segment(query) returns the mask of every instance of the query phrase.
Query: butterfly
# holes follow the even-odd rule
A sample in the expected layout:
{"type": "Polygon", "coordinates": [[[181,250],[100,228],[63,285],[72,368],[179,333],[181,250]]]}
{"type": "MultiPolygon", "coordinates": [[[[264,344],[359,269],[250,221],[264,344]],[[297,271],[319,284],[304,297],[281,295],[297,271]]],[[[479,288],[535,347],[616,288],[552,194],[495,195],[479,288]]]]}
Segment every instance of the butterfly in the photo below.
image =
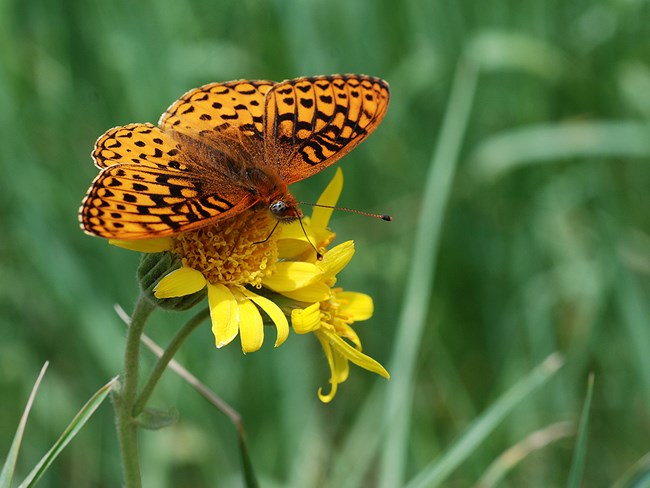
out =
{"type": "Polygon", "coordinates": [[[362,75],[348,74],[297,78],[281,82],[244,80],[208,84],[188,92],[170,106],[161,117],[157,126],[149,123],[135,123],[110,129],[97,140],[91,157],[100,171],[83,199],[79,214],[80,225],[86,233],[100,237],[129,240],[169,236],[195,229],[222,219],[227,219],[253,207],[264,206],[280,221],[302,217],[296,199],[288,192],[288,185],[312,176],[339,160],[374,131],[385,115],[389,101],[389,86],[383,79],[362,75]]]}

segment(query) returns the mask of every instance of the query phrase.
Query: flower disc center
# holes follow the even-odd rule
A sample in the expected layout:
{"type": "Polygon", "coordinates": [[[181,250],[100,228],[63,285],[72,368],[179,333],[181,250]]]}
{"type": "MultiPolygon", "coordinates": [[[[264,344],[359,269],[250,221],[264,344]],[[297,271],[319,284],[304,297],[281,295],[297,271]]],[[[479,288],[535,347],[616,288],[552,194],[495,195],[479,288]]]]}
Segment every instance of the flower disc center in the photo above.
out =
{"type": "Polygon", "coordinates": [[[173,251],[182,259],[183,265],[200,271],[210,283],[245,285],[250,284],[258,288],[261,287],[262,278],[270,274],[278,258],[277,242],[280,232],[271,232],[276,222],[267,211],[250,210],[236,216],[208,226],[176,236],[173,251]]]}

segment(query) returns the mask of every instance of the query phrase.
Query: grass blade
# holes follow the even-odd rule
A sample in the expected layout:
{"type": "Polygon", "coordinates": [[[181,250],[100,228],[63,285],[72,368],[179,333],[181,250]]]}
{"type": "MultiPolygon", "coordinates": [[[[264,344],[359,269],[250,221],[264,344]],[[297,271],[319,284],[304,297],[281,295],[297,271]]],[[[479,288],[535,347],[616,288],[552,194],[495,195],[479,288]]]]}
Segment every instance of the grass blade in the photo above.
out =
{"type": "Polygon", "coordinates": [[[475,486],[475,488],[490,488],[498,486],[509,472],[529,455],[545,447],[558,440],[574,435],[575,431],[574,426],[569,422],[558,422],[539,430],[535,431],[519,442],[502,453],[488,468],[475,486]]]}
{"type": "Polygon", "coordinates": [[[586,396],[581,415],[576,445],[574,450],[571,468],[567,485],[568,488],[579,488],[583,477],[587,447],[587,438],[590,410],[593,396],[594,376],[592,372],[589,376],[586,396]]]}
{"type": "Polygon", "coordinates": [[[362,404],[358,412],[356,421],[348,432],[340,447],[333,452],[332,469],[328,476],[328,487],[335,488],[351,488],[363,486],[363,478],[367,473],[370,467],[375,461],[376,452],[381,440],[381,431],[376,428],[377,419],[381,418],[381,411],[383,407],[382,396],[385,390],[376,383],[362,404]]]}
{"type": "Polygon", "coordinates": [[[439,246],[442,224],[456,169],[460,150],[472,107],[478,75],[478,66],[464,57],[458,65],[448,105],[438,143],[434,151],[424,191],[424,197],[418,223],[408,280],[404,296],[402,311],[398,323],[398,333],[390,367],[392,378],[387,387],[384,423],[386,430],[380,468],[381,488],[390,488],[403,483],[407,438],[410,420],[412,389],[415,361],[424,329],[434,277],[437,252],[439,246]]]}
{"type": "Polygon", "coordinates": [[[117,377],[116,376],[96,392],[81,409],[66,428],[62,434],[52,447],[39,462],[25,480],[20,484],[19,488],[25,488],[34,486],[66,446],[71,441],[90,418],[105,399],[117,382],[117,377]]]}
{"type": "Polygon", "coordinates": [[[647,488],[648,485],[643,483],[650,481],[650,452],[648,452],[638,460],[627,470],[623,474],[616,482],[612,484],[612,488],[639,488],[643,487],[647,488]]]}
{"type": "Polygon", "coordinates": [[[553,353],[521,380],[506,392],[491,406],[486,411],[473,421],[464,435],[449,448],[445,452],[441,458],[431,463],[412,480],[408,483],[407,488],[433,487],[440,486],[453,471],[474,452],[477,446],[485,440],[493,431],[522,400],[534,390],[542,385],[556,373],[565,362],[559,353],[553,353]]]}
{"type": "Polygon", "coordinates": [[[26,406],[22,416],[11,446],[3,467],[2,472],[0,472],[0,488],[9,488],[11,485],[20,448],[25,429],[28,416],[31,410],[36,393],[38,390],[43,377],[50,363],[46,361],[39,374],[33,387],[26,406]]]}

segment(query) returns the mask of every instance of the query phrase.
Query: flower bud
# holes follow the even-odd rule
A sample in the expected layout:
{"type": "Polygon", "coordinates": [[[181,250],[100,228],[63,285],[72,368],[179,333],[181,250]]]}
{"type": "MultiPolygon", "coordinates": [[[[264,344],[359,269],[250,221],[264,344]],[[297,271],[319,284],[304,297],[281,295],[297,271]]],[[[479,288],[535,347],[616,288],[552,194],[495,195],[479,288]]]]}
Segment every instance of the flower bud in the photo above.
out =
{"type": "Polygon", "coordinates": [[[162,252],[160,253],[142,253],[141,260],[137,272],[137,278],[141,288],[144,293],[151,302],[157,306],[166,310],[179,311],[183,311],[191,308],[203,300],[207,294],[205,289],[192,294],[180,297],[159,299],[155,297],[153,290],[160,280],[172,271],[181,267],[181,262],[172,252],[162,252]]]}

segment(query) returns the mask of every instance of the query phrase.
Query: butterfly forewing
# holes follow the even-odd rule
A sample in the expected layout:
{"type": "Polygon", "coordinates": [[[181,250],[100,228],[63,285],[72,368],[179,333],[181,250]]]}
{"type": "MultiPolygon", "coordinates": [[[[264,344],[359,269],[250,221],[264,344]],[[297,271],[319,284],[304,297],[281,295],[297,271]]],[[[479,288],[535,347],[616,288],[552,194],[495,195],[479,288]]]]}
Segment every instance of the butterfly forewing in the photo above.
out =
{"type": "Polygon", "coordinates": [[[268,164],[274,166],[284,181],[288,184],[307,178],[339,160],[370,134],[377,126],[385,115],[389,99],[389,90],[386,82],[378,78],[360,75],[335,75],[329,76],[292,79],[275,85],[266,96],[265,111],[265,154],[268,164]]]}
{"type": "Polygon", "coordinates": [[[183,133],[192,137],[198,136],[220,144],[225,140],[238,141],[246,145],[261,145],[264,132],[263,118],[265,95],[276,82],[258,80],[241,80],[224,83],[212,83],[190,91],[169,107],[161,117],[159,124],[161,128],[183,133]]]}

